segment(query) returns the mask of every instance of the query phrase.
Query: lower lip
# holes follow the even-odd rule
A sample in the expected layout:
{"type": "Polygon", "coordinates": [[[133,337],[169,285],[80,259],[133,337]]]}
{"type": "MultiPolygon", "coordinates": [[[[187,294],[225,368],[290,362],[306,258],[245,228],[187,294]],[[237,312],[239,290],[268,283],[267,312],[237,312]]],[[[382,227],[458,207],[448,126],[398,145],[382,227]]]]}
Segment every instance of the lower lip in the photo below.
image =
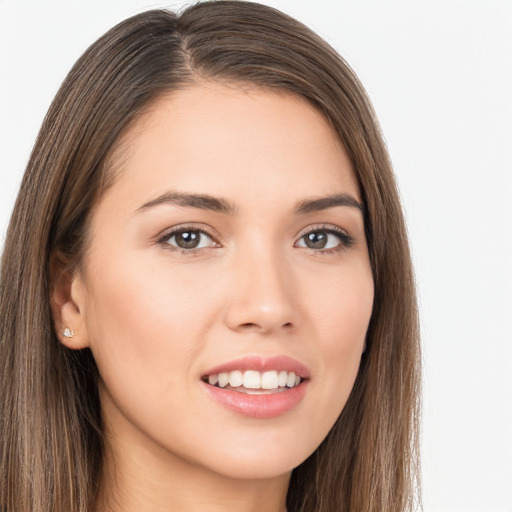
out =
{"type": "Polygon", "coordinates": [[[269,419],[278,417],[293,409],[301,402],[305,395],[307,387],[308,381],[303,381],[298,386],[274,393],[266,394],[249,394],[213,386],[203,382],[201,384],[210,397],[228,409],[240,415],[253,418],[262,419],[269,419]]]}

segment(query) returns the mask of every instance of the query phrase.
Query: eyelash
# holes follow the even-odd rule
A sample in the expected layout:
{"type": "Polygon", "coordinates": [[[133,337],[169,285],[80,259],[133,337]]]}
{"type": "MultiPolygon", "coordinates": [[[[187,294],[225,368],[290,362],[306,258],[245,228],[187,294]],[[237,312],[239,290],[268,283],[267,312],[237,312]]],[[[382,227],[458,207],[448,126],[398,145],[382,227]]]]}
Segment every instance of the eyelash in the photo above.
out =
{"type": "Polygon", "coordinates": [[[298,240],[302,240],[307,235],[315,233],[322,233],[330,235],[333,235],[338,238],[339,244],[329,249],[319,249],[307,248],[317,254],[328,254],[339,253],[351,247],[354,243],[354,239],[344,230],[336,226],[330,225],[312,225],[300,234],[298,240]]]}
{"type": "Polygon", "coordinates": [[[167,231],[160,237],[158,238],[157,242],[163,246],[167,250],[173,252],[177,252],[186,256],[192,257],[201,255],[203,251],[210,247],[185,249],[169,244],[169,240],[173,237],[181,233],[192,232],[199,233],[208,237],[213,241],[211,246],[216,247],[212,244],[220,245],[216,240],[213,234],[203,227],[201,228],[191,225],[178,225],[167,231]]]}
{"type": "MultiPolygon", "coordinates": [[[[192,225],[180,225],[174,227],[158,238],[157,243],[161,244],[167,250],[192,257],[201,255],[205,249],[221,245],[217,242],[214,235],[204,228],[200,228],[192,225]],[[212,244],[208,247],[184,249],[170,244],[169,240],[173,237],[181,233],[187,232],[192,232],[199,233],[208,237],[212,240],[212,244]]],[[[338,227],[331,225],[318,225],[308,227],[305,231],[301,233],[297,241],[294,245],[308,235],[315,233],[321,233],[333,235],[337,237],[340,243],[333,248],[325,249],[317,249],[305,247],[315,254],[328,254],[339,253],[351,247],[355,240],[344,230],[338,227]]]]}

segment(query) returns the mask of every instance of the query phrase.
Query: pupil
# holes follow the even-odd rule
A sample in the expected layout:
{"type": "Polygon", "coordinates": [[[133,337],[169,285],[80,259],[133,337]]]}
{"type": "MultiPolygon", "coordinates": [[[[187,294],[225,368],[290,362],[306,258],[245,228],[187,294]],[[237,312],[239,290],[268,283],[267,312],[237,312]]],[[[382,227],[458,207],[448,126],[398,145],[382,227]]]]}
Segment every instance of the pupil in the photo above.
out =
{"type": "Polygon", "coordinates": [[[176,237],[176,244],[181,248],[195,248],[199,245],[200,237],[197,232],[182,232],[175,235],[176,237]]]}
{"type": "Polygon", "coordinates": [[[320,249],[325,247],[327,243],[327,238],[328,238],[326,233],[318,232],[314,232],[316,233],[311,233],[306,236],[306,244],[309,248],[320,249]]]}

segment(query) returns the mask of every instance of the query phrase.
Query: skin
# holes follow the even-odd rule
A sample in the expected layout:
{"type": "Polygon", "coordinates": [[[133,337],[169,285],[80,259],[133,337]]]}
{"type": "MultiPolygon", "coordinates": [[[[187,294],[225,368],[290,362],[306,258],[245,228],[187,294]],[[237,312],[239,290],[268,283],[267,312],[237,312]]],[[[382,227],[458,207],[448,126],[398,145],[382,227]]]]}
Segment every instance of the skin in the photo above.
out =
{"type": "Polygon", "coordinates": [[[336,206],[297,214],[299,203],[341,193],[361,202],[359,188],[346,153],[322,114],[304,100],[289,94],[203,82],[162,98],[123,137],[116,181],[92,212],[88,250],[81,271],[60,280],[52,300],[55,322],[74,329],[75,337],[61,339],[70,349],[91,348],[100,371],[100,394],[108,448],[96,511],[283,511],[291,470],[307,458],[326,436],[346,403],[358,370],[373,303],[373,283],[361,210],[353,206],[336,206]],[[303,401],[275,419],[256,419],[237,414],[212,400],[199,383],[206,370],[245,355],[287,355],[307,366],[311,375],[303,401]],[[228,201],[235,211],[228,213],[164,202],[140,209],[168,191],[208,195],[228,201]],[[177,237],[162,238],[173,227],[185,224],[189,230],[206,230],[199,248],[177,251],[177,237]],[[325,249],[308,248],[303,235],[312,232],[322,235],[335,227],[351,237],[351,243],[331,233],[325,249]]]}

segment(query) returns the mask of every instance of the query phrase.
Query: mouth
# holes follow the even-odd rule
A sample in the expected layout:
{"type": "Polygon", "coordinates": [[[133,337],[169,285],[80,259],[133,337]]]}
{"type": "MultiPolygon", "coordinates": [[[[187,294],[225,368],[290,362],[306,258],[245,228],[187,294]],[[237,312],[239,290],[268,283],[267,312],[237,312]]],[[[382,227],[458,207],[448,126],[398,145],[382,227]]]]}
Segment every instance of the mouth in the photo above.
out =
{"type": "Polygon", "coordinates": [[[306,395],[310,378],[310,374],[307,367],[295,360],[286,356],[276,356],[270,357],[250,356],[229,362],[211,369],[201,376],[201,385],[209,397],[228,410],[242,416],[260,419],[269,419],[281,416],[297,407],[306,395]]]}
{"type": "Polygon", "coordinates": [[[235,370],[228,372],[213,373],[202,377],[203,382],[207,383],[212,386],[247,394],[269,394],[284,391],[299,386],[304,379],[293,371],[273,370],[262,372],[254,370],[235,370]]]}

